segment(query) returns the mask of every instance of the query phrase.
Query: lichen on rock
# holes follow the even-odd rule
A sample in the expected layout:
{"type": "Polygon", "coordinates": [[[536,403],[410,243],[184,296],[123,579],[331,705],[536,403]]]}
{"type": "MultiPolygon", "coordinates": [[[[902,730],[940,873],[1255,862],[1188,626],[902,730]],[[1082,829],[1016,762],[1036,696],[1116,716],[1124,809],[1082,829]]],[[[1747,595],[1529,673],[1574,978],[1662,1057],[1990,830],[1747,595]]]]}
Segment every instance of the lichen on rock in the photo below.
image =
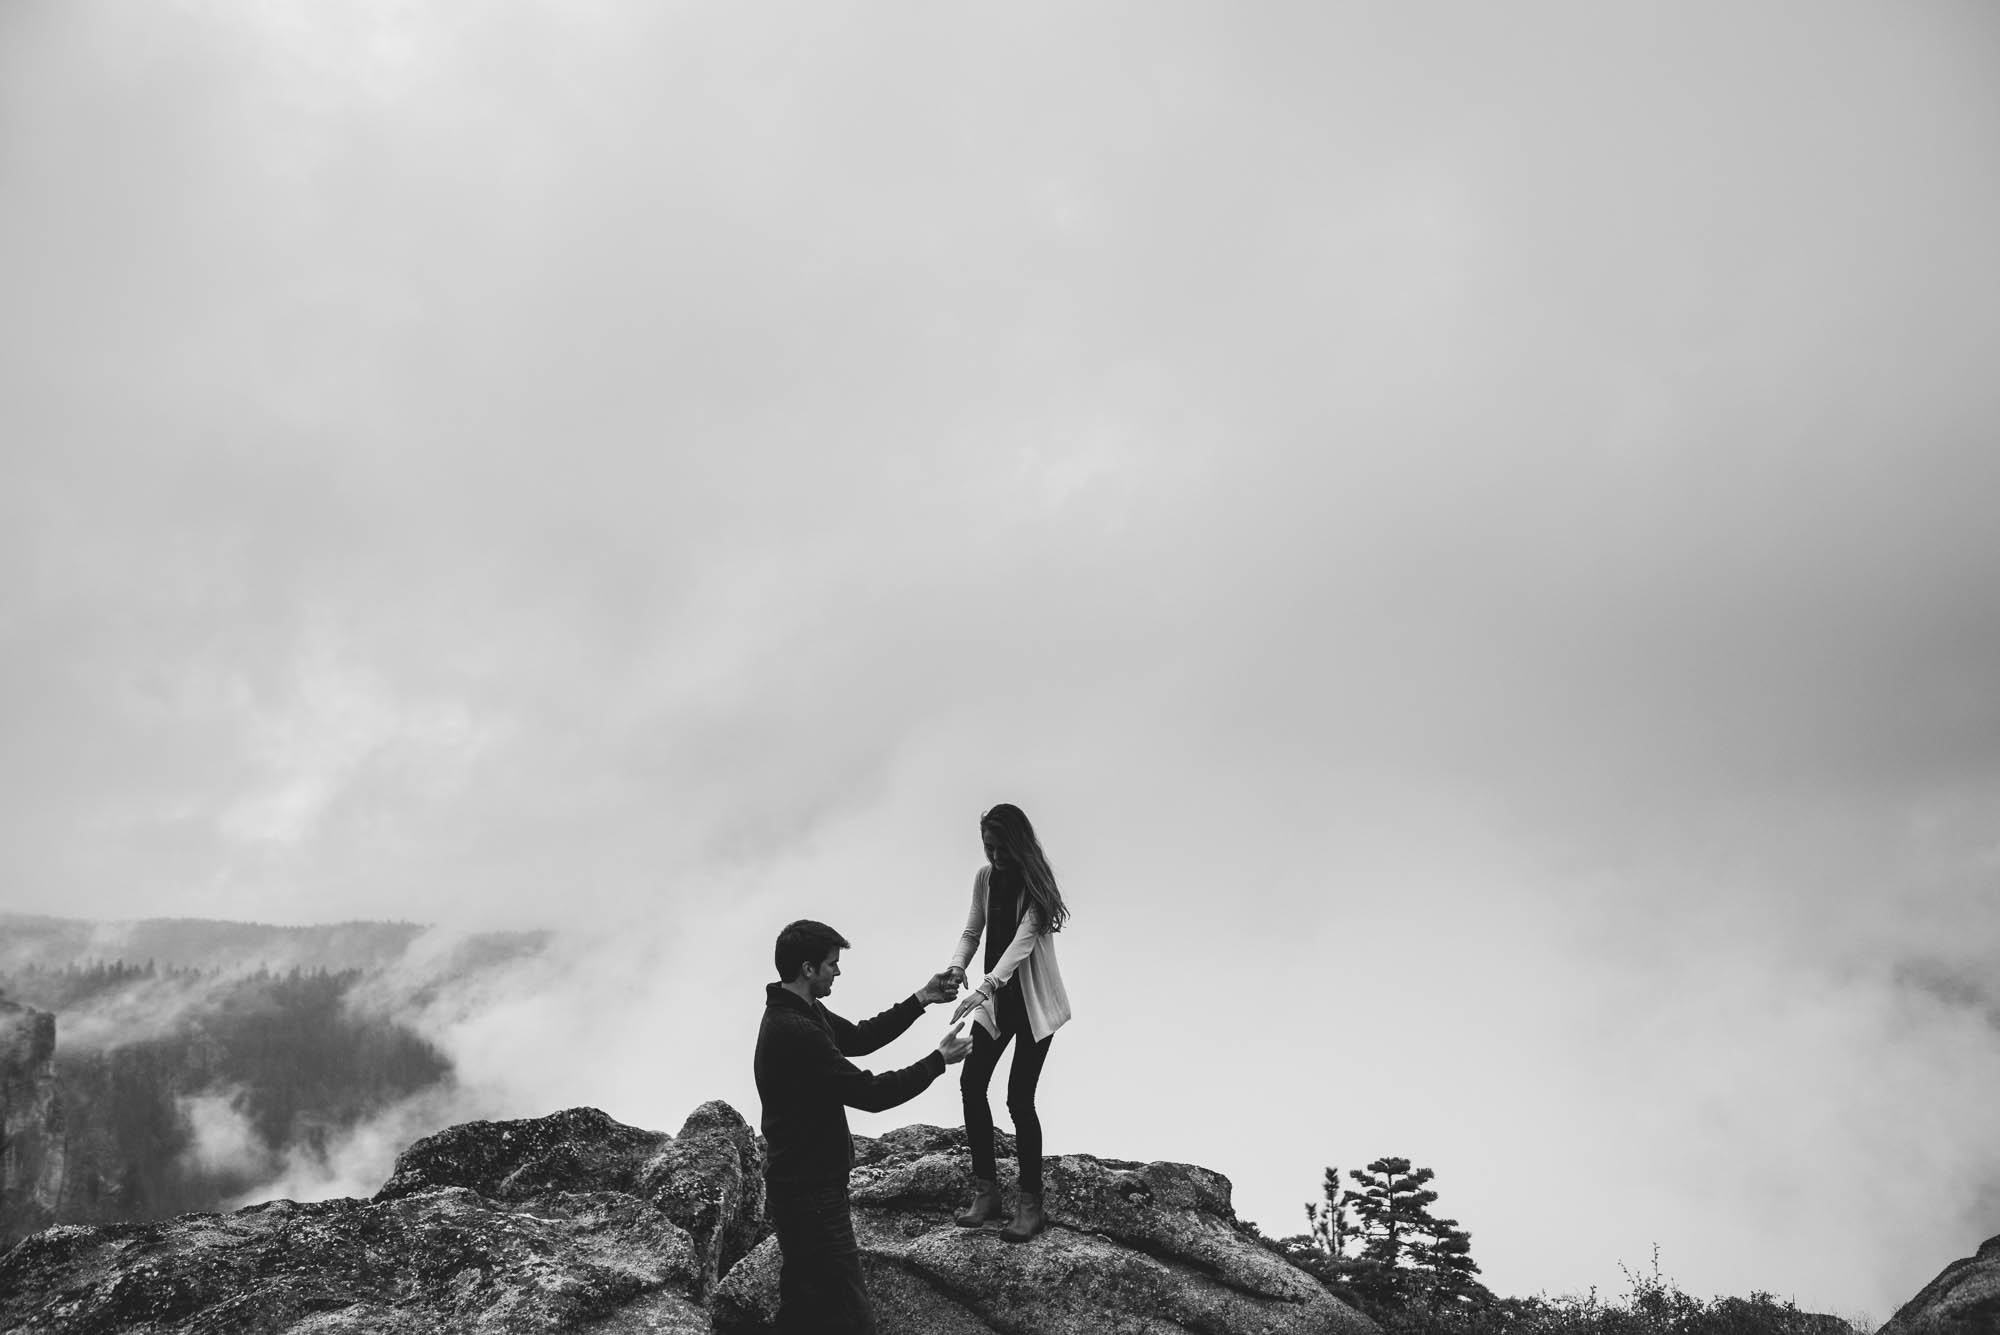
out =
{"type": "MultiPolygon", "coordinates": [[[[856,1231],[883,1335],[1032,1331],[1050,1335],[1093,1335],[1110,1329],[1135,1335],[1175,1335],[1193,1329],[1218,1335],[1366,1335],[1375,1325],[1329,1294],[1316,1280],[1249,1240],[1236,1226],[1227,1178],[1198,1166],[1163,1162],[1144,1164],[1079,1154],[1051,1156],[1044,1163],[1050,1228],[1028,1245],[1009,1245],[994,1228],[961,1229],[950,1220],[972,1188],[962,1131],[908,1126],[859,1151],[851,1185],[856,1231]]],[[[762,1335],[772,1329],[780,1256],[774,1239],[760,1246],[723,1281],[712,1304],[716,1329],[724,1335],[762,1335]]],[[[1012,1179],[1011,1143],[1000,1166],[1003,1183],[1012,1179]]]]}
{"type": "MultiPolygon", "coordinates": [[[[675,1136],[625,1125],[592,1108],[574,1108],[542,1118],[458,1125],[410,1145],[373,1199],[279,1202],[152,1223],[44,1229],[0,1256],[0,1330],[106,1335],[491,1335],[586,1330],[611,1335],[706,1335],[770,1329],[780,1257],[763,1216],[762,1150],[747,1122],[725,1103],[699,1106],[675,1136]]],[[[1236,1228],[1227,1178],[1201,1167],[1066,1155],[1047,1161],[1051,1227],[1027,1246],[1004,1244],[994,1228],[958,1229],[949,1219],[971,1188],[962,1131],[915,1125],[856,1143],[855,1221],[882,1335],[1173,1334],[1370,1335],[1372,1324],[1236,1228]]],[[[1013,1142],[1002,1136],[1003,1176],[1011,1179],[1013,1142]]]]}

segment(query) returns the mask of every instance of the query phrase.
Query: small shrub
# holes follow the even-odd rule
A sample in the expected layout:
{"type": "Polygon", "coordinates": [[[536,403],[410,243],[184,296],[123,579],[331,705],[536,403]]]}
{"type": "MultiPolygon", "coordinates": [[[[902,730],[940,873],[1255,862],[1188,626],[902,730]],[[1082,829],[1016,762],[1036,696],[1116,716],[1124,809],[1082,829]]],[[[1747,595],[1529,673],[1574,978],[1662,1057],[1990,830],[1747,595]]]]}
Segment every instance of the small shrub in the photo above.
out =
{"type": "Polygon", "coordinates": [[[1656,1246],[1647,1272],[1637,1273],[1620,1264],[1628,1285],[1623,1300],[1606,1301],[1593,1286],[1585,1295],[1498,1297],[1486,1292],[1466,1299],[1436,1304],[1395,1284],[1393,1275],[1365,1274],[1366,1262],[1329,1257],[1310,1234],[1271,1240],[1252,1228],[1245,1231],[1264,1247],[1314,1275],[1330,1292],[1377,1322],[1388,1335],[1824,1335],[1825,1320],[1761,1290],[1745,1298],[1720,1296],[1704,1302],[1686,1293],[1660,1269],[1656,1246]]]}

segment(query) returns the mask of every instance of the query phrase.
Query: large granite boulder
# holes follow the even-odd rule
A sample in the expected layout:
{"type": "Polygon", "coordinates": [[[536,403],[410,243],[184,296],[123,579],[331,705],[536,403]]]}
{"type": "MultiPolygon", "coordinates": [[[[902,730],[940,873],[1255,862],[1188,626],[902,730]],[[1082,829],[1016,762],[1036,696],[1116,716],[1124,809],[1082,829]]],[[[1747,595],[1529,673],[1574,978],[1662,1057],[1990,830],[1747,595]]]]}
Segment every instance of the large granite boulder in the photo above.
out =
{"type": "MultiPolygon", "coordinates": [[[[768,1330],[775,1305],[778,1253],[763,1217],[762,1148],[736,1111],[714,1101],[695,1110],[676,1137],[627,1126],[586,1107],[529,1120],[458,1125],[409,1146],[376,1197],[303,1204],[285,1201],[158,1222],[56,1227],[28,1236],[0,1257],[0,1331],[95,1335],[505,1335],[586,1330],[611,1335],[697,1335],[768,1330]]],[[[1052,1227],[1027,1246],[1008,1246],[993,1229],[959,1230],[948,1219],[971,1189],[962,1132],[915,1125],[856,1143],[855,1214],[883,1335],[1186,1335],[1373,1335],[1374,1326],[1236,1227],[1225,1177],[1195,1166],[1059,1155],[1047,1165],[1052,1227]]],[[[1003,1179],[1012,1181],[1012,1141],[1002,1135],[1003,1179]]]]}
{"type": "Polygon", "coordinates": [[[216,1335],[287,1331],[288,1335],[510,1335],[578,1329],[708,1335],[711,1327],[694,1295],[695,1251],[685,1233],[650,1207],[622,1193],[580,1192],[543,1197],[531,1209],[499,1204],[463,1187],[445,1187],[386,1201],[271,1202],[226,1214],[195,1214],[155,1223],[56,1227],[26,1238],[0,1260],[0,1331],[216,1335]]]}
{"type": "MultiPolygon", "coordinates": [[[[970,1231],[951,1224],[950,1215],[970,1197],[971,1179],[961,1131],[914,1125],[858,1146],[852,1190],[856,1231],[882,1335],[1104,1335],[1182,1335],[1193,1330],[1209,1335],[1366,1335],[1375,1325],[1333,1297],[1316,1280],[1256,1243],[1236,1227],[1227,1178],[1204,1168],[1167,1162],[1137,1163],[1079,1154],[1049,1157],[1044,1163],[1050,1228],[1026,1246],[1002,1242],[996,1225],[970,1231]]],[[[772,1329],[780,1258],[773,1238],[729,1272],[712,1302],[716,1330],[727,1335],[759,1335],[772,1329]]],[[[1001,1181],[1013,1181],[1014,1163],[1002,1159],[1001,1181]]]]}
{"type": "Polygon", "coordinates": [[[26,1238],[0,1258],[0,1332],[328,1335],[439,1335],[590,1331],[710,1335],[704,1301],[725,1255],[747,1249],[762,1221],[755,1136],[733,1109],[711,1102],[689,1117],[684,1147],[671,1136],[622,1125],[595,1109],[579,1108],[532,1120],[462,1124],[411,1145],[374,1199],[267,1203],[224,1215],[198,1214],[155,1223],[53,1228],[26,1238]]]}
{"type": "Polygon", "coordinates": [[[1876,1335],[2000,1335],[2000,1235],[1986,1240],[1974,1255],[1953,1262],[1894,1314],[1876,1335]]]}
{"type": "Polygon", "coordinates": [[[733,1107],[713,1100],[692,1112],[677,1136],[625,1126],[593,1108],[576,1108],[531,1121],[463,1124],[427,1138],[404,1151],[376,1200],[390,1200],[441,1187],[465,1187],[495,1202],[524,1203],[575,1190],[583,1182],[595,1190],[625,1193],[647,1201],[690,1235],[697,1259],[696,1297],[705,1299],[723,1273],[764,1237],[762,1154],[755,1135],[733,1107]]]}
{"type": "Polygon", "coordinates": [[[551,1193],[577,1190],[585,1182],[593,1189],[633,1194],[641,1169],[672,1139],[667,1134],[623,1125],[596,1108],[578,1107],[536,1119],[502,1122],[473,1122],[452,1127],[415,1142],[398,1156],[390,1177],[373,1199],[393,1200],[443,1187],[463,1187],[495,1202],[529,1202],[551,1193]]]}
{"type": "Polygon", "coordinates": [[[763,1149],[741,1116],[726,1103],[711,1100],[692,1112],[678,1135],[643,1164],[637,1184],[641,1195],[689,1233],[696,1250],[698,1274],[697,1295],[706,1301],[720,1279],[770,1232],[764,1221],[763,1149]]]}

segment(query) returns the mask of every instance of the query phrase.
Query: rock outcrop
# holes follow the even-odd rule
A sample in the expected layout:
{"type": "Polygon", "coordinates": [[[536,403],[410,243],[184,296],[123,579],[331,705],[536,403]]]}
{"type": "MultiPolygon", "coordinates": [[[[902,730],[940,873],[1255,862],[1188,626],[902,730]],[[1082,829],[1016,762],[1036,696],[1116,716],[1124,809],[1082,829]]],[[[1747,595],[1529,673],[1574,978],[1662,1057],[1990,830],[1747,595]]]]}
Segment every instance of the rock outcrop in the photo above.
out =
{"type": "MultiPolygon", "coordinates": [[[[742,1117],[715,1101],[695,1110],[677,1136],[629,1127],[586,1107],[534,1120],[459,1125],[410,1146],[374,1198],[262,1205],[153,1223],[54,1227],[26,1238],[0,1257],[0,1332],[71,1332],[75,1335],[443,1335],[588,1330],[613,1335],[765,1332],[774,1310],[779,1256],[763,1219],[762,1150],[742,1117]]],[[[1236,1228],[1226,1178],[1195,1166],[1056,1155],[1047,1164],[1051,1228],[1026,1247],[1003,1244],[995,1229],[959,1230],[948,1219],[970,1188],[961,1132],[913,1125],[875,1140],[856,1138],[855,1219],[883,1335],[1013,1335],[1017,1332],[1238,1335],[1372,1335],[1375,1326],[1236,1228]]]]}
{"type": "MultiPolygon", "coordinates": [[[[1168,1162],[1138,1163],[1078,1154],[1044,1160],[1051,1227],[1029,1245],[1002,1242],[997,1226],[961,1230],[949,1218],[968,1199],[971,1185],[962,1131],[918,1125],[873,1140],[857,1137],[857,1166],[851,1181],[856,1231],[882,1335],[986,1335],[1032,1331],[1040,1335],[1175,1335],[1194,1330],[1210,1335],[1367,1335],[1375,1325],[1330,1295],[1316,1280],[1246,1237],[1236,1226],[1227,1178],[1205,1168],[1168,1162]]],[[[727,1275],[713,1301],[715,1328],[724,1335],[764,1335],[775,1316],[779,1254],[771,1238],[727,1275]]],[[[1011,1181],[1014,1164],[1002,1158],[1000,1180],[1011,1181]]]]}
{"type": "Polygon", "coordinates": [[[1986,1240],[1973,1256],[1959,1259],[1949,1265],[1879,1329],[1876,1335],[1992,1335],[2000,1330],[2000,1235],[1986,1240]]]}
{"type": "Polygon", "coordinates": [[[508,1335],[577,1330],[710,1335],[704,1299],[722,1257],[756,1230],[761,1196],[731,1186],[758,1154],[750,1128],[727,1106],[714,1102],[695,1111],[680,1146],[672,1136],[621,1125],[595,1109],[574,1109],[541,1119],[460,1125],[410,1146],[376,1197],[301,1204],[281,1200],[224,1214],[194,1214],[156,1223],[56,1227],[26,1238],[0,1258],[0,1331],[214,1335],[285,1332],[295,1335],[508,1335]]]}
{"type": "Polygon", "coordinates": [[[55,1016],[0,999],[0,1244],[46,1226],[54,1220],[63,1187],[65,1143],[63,1109],[54,1071],[55,1016]]]}
{"type": "Polygon", "coordinates": [[[691,1114],[677,1137],[622,1125],[594,1108],[573,1109],[529,1122],[461,1124],[418,1142],[399,1157],[391,1178],[374,1198],[377,1202],[415,1197],[442,1187],[464,1188],[501,1205],[526,1205],[581,1189],[636,1197],[686,1232],[694,1257],[693,1296],[705,1300],[719,1278],[763,1237],[762,1153],[745,1121],[727,1104],[712,1100],[691,1114]]]}

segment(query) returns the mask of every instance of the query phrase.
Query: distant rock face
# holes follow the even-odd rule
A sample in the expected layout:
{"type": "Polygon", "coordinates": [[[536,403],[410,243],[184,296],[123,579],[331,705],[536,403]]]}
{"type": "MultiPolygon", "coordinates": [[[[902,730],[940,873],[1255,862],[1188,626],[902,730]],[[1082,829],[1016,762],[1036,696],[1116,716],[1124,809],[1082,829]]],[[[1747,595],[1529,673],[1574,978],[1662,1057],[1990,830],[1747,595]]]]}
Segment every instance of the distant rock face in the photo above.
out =
{"type": "MultiPolygon", "coordinates": [[[[1027,1245],[1002,1242],[996,1226],[961,1230],[949,1218],[970,1196],[972,1183],[962,1131],[912,1125],[871,1142],[857,1136],[857,1167],[851,1180],[856,1229],[882,1335],[985,1335],[993,1331],[1033,1331],[1041,1335],[1179,1335],[1187,1330],[1219,1335],[1367,1335],[1376,1325],[1327,1293],[1314,1279],[1244,1236],[1235,1226],[1228,1179],[1203,1167],[1165,1162],[1143,1164],[1074,1154],[1044,1160],[1050,1228],[1027,1245]]],[[[774,1327],[780,1255],[772,1238],[727,1275],[713,1301],[716,1331],[731,1335],[761,1335],[774,1327]]],[[[1002,1161],[1000,1180],[1012,1180],[1013,1164],[1002,1161]]]]}
{"type": "Polygon", "coordinates": [[[0,1000],[0,1240],[10,1240],[45,1226],[53,1220],[63,1187],[65,1160],[64,1117],[54,1069],[56,1032],[54,1015],[0,1000]]]}
{"type": "MultiPolygon", "coordinates": [[[[533,1335],[586,1328],[609,1335],[704,1335],[768,1331],[774,1313],[779,1257],[763,1218],[762,1152],[752,1131],[732,1108],[715,1101],[696,1109],[676,1137],[626,1126],[585,1107],[534,1120],[460,1125],[411,1145],[374,1199],[262,1205],[153,1223],[54,1227],[28,1237],[0,1257],[0,1330],[144,1335],[533,1335]]],[[[912,1125],[875,1140],[857,1138],[855,1218],[883,1335],[976,1335],[1029,1330],[1047,1334],[1373,1335],[1375,1326],[1236,1230],[1226,1178],[1191,1165],[1058,1156],[1047,1161],[1051,1228],[1024,1247],[1002,1243],[995,1228],[959,1230],[948,1219],[971,1189],[962,1132],[912,1125]]]]}
{"type": "Polygon", "coordinates": [[[1993,1335],[2000,1330],[2000,1235],[1988,1239],[1974,1255],[1951,1263],[1885,1324],[1876,1335],[1993,1335]]]}

